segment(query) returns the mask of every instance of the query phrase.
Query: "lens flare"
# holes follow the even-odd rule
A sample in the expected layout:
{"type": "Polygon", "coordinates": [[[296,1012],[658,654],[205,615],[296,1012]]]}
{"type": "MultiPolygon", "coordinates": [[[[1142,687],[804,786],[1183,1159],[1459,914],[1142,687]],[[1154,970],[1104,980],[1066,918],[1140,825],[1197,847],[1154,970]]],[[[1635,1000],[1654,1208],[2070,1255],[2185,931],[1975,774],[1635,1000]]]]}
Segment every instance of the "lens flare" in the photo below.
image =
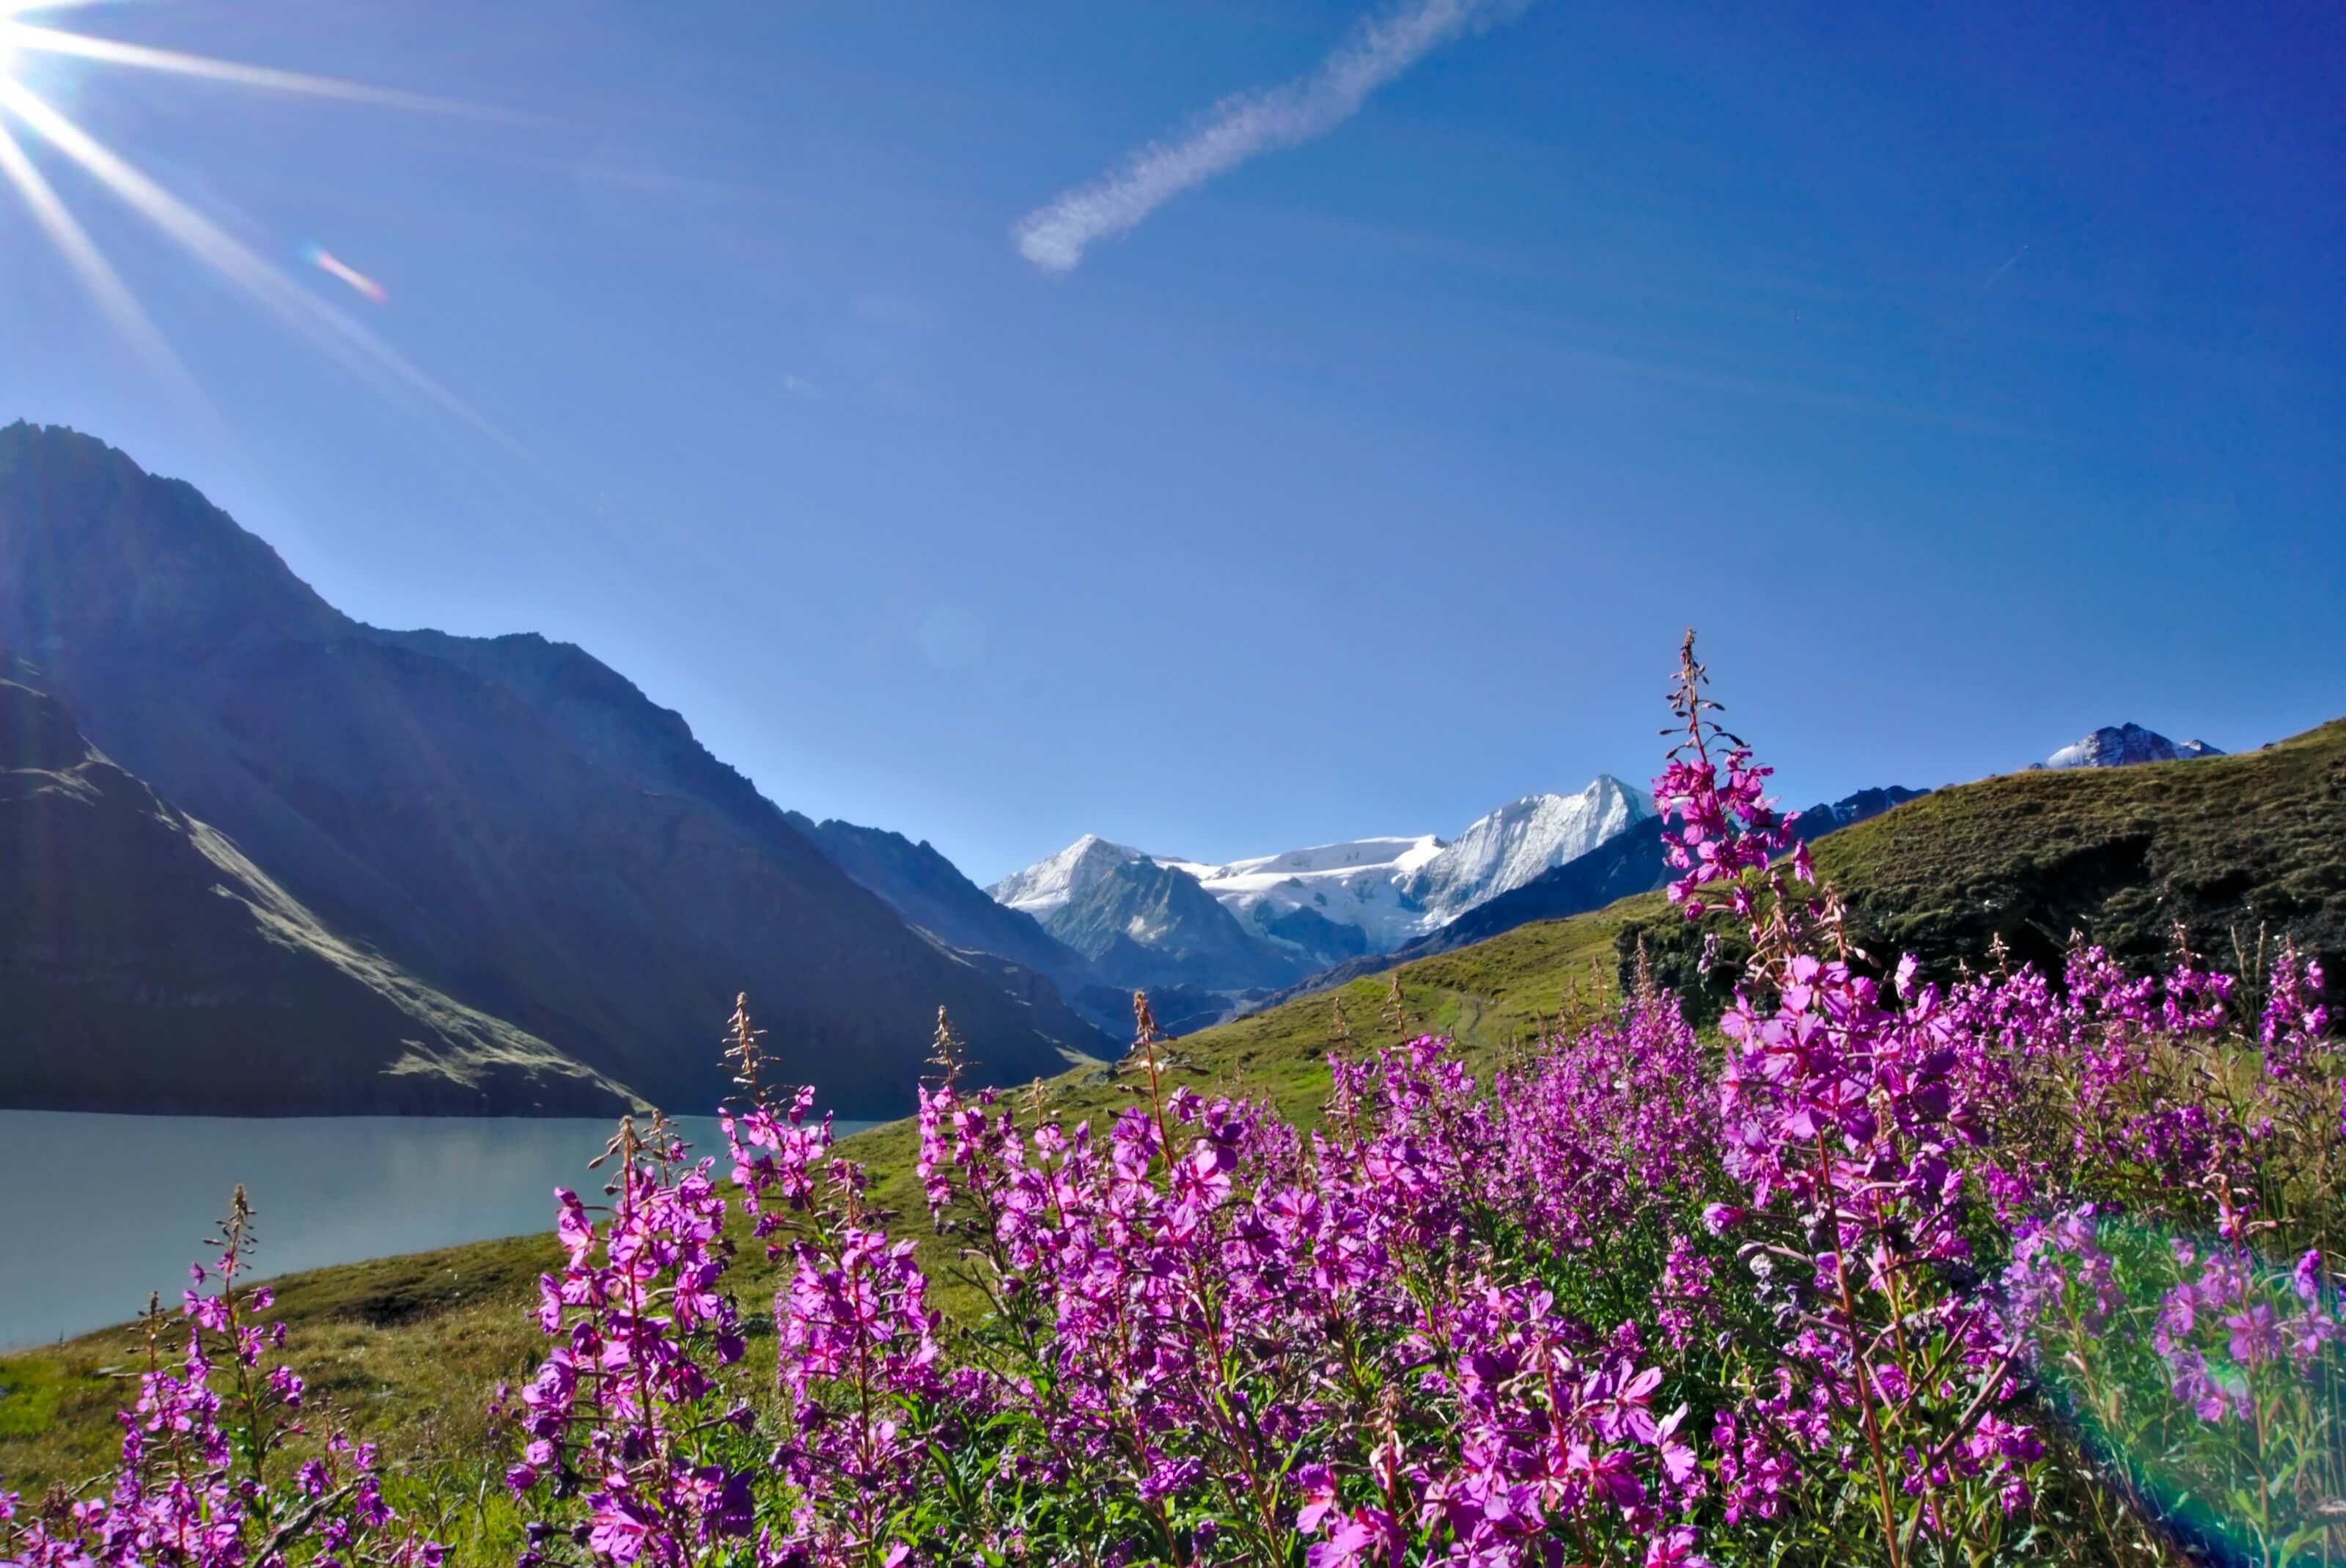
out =
{"type": "Polygon", "coordinates": [[[342,282],[369,300],[379,305],[388,303],[390,297],[387,290],[373,279],[346,264],[317,244],[311,243],[304,248],[303,256],[314,267],[342,282]]]}
{"type": "MultiPolygon", "coordinates": [[[[97,66],[123,67],[378,107],[504,117],[493,111],[416,94],[96,37],[19,20],[28,14],[80,8],[90,0],[0,0],[0,185],[13,189],[107,321],[160,377],[185,390],[195,385],[153,322],[34,160],[35,142],[71,161],[193,259],[381,389],[419,396],[533,465],[543,468],[513,437],[337,307],[324,301],[60,111],[10,69],[36,55],[97,66]],[[31,134],[20,144],[10,132],[15,127],[31,134]]],[[[384,286],[313,244],[302,250],[303,259],[378,306],[389,302],[384,286]]]]}

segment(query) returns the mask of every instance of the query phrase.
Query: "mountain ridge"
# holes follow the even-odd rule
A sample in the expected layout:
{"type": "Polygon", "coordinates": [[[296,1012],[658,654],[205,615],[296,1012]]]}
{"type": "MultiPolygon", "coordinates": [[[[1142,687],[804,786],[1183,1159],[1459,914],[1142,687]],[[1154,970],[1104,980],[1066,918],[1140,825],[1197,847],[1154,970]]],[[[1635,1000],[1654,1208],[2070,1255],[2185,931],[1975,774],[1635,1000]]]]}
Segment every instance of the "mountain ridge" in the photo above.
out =
{"type": "Polygon", "coordinates": [[[1213,991],[1239,991],[1285,983],[1303,971],[1300,960],[1255,937],[1189,873],[1144,856],[1110,863],[1041,917],[1045,929],[1107,972],[1133,985],[1188,984],[1213,991]]]}
{"type": "Polygon", "coordinates": [[[1170,980],[1230,994],[1290,983],[1331,964],[1365,962],[1425,936],[1458,915],[1593,849],[1653,814],[1641,795],[1615,776],[1599,775],[1579,792],[1524,796],[1480,817],[1454,840],[1432,835],[1394,835],[1343,840],[1217,864],[1159,857],[1088,832],[1055,854],[1000,880],[987,891],[997,901],[1036,916],[1049,931],[1129,984],[1170,980]],[[1158,867],[1192,881],[1236,922],[1232,928],[1137,867],[1158,867]],[[1169,945],[1184,948],[1177,962],[1147,955],[1169,945]],[[1119,926],[1126,943],[1110,941],[1119,926]]]}
{"type": "Polygon", "coordinates": [[[1076,973],[1086,964],[1083,956],[1051,934],[1030,912],[993,900],[925,839],[916,843],[901,832],[831,819],[818,823],[799,812],[785,812],[786,819],[853,879],[891,903],[908,921],[956,948],[1005,957],[1056,978],[1076,973]]]}
{"type": "Polygon", "coordinates": [[[1584,854],[1655,813],[1643,795],[1612,775],[1601,774],[1576,795],[1539,794],[1524,797],[1482,817],[1413,874],[1403,890],[1421,903],[1435,928],[1561,864],[1584,854]]]}
{"type": "Polygon", "coordinates": [[[325,605],[271,550],[188,485],[154,478],[96,438],[16,423],[0,433],[0,641],[38,654],[94,743],[236,842],[320,916],[431,983],[679,1109],[712,1106],[726,1086],[714,1039],[727,997],[746,988],[770,1027],[780,1069],[817,1082],[850,1112],[896,1110],[908,1102],[941,1003],[994,1076],[1012,1083],[1111,1047],[1045,977],[994,955],[963,953],[921,932],[840,869],[737,772],[701,748],[685,722],[579,648],[525,634],[494,639],[367,627],[325,605]]]}

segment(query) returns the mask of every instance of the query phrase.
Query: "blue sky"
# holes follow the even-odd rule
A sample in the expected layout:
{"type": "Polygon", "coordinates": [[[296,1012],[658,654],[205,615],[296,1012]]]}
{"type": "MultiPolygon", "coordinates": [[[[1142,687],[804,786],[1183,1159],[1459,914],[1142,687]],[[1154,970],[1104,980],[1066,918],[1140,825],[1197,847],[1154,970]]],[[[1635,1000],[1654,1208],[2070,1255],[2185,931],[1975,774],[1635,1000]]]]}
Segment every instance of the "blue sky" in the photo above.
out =
{"type": "Polygon", "coordinates": [[[20,117],[5,122],[202,390],[192,400],[113,332],[22,206],[0,189],[0,412],[83,427],[206,489],[337,605],[375,623],[572,638],[627,674],[783,804],[925,835],[983,881],[1090,831],[1211,860],[1381,831],[1450,831],[1515,794],[1651,772],[1678,631],[1698,625],[1724,696],[1797,801],[1884,781],[1932,785],[2020,764],[2108,721],[2248,747],[2346,712],[2346,642],[2337,632],[2346,512],[2346,23],[2334,7],[1700,6],[1468,5],[1480,20],[1395,65],[1350,116],[1309,95],[1325,61],[1433,4],[564,5],[155,0],[43,13],[23,21],[495,107],[485,117],[390,108],[19,52],[13,76],[415,371],[327,351],[172,243],[20,117]],[[1305,139],[1241,158],[1052,273],[1020,253],[1020,221],[1209,127],[1229,96],[1294,85],[1265,112],[1305,139]],[[314,245],[384,286],[379,306],[304,260],[314,245]]]}

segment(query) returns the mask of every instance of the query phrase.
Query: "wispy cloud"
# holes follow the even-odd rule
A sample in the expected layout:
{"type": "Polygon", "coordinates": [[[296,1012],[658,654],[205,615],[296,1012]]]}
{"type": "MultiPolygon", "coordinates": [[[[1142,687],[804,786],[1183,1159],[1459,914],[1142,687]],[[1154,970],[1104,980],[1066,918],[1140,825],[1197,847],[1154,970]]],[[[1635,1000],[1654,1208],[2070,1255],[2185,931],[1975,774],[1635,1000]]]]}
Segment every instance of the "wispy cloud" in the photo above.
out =
{"type": "Polygon", "coordinates": [[[1468,33],[1513,21],[1530,0],[1411,0],[1364,22],[1310,75],[1265,90],[1232,96],[1215,107],[1200,127],[1175,143],[1147,145],[1104,178],[1072,190],[1024,219],[1014,230],[1020,252],[1047,272],[1066,272],[1077,265],[1092,242],[1136,226],[1165,201],[1267,150],[1291,147],[1325,134],[1354,115],[1373,91],[1399,76],[1435,49],[1468,33]]]}

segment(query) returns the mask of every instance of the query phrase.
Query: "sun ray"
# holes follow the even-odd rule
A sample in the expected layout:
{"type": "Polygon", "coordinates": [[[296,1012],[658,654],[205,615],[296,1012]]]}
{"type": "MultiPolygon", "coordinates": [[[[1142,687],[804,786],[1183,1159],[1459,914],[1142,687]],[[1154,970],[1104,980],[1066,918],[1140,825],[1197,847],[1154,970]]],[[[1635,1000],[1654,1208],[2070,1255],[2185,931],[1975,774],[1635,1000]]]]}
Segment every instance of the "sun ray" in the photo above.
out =
{"type": "Polygon", "coordinates": [[[4,125],[0,123],[0,173],[14,186],[38,225],[50,239],[107,321],[155,370],[183,394],[192,396],[199,405],[209,407],[193,378],[117,273],[4,125]]]}
{"type": "Polygon", "coordinates": [[[56,149],[84,168],[123,201],[207,265],[321,347],[419,393],[536,467],[536,457],[497,424],[414,365],[360,323],[294,284],[271,264],[77,127],[20,82],[0,76],[0,104],[56,149]]]}
{"type": "Polygon", "coordinates": [[[76,56],[118,66],[165,72],[239,85],[382,107],[442,114],[487,116],[491,111],[447,99],[100,38],[9,19],[5,11],[0,11],[0,47],[76,56]]]}

